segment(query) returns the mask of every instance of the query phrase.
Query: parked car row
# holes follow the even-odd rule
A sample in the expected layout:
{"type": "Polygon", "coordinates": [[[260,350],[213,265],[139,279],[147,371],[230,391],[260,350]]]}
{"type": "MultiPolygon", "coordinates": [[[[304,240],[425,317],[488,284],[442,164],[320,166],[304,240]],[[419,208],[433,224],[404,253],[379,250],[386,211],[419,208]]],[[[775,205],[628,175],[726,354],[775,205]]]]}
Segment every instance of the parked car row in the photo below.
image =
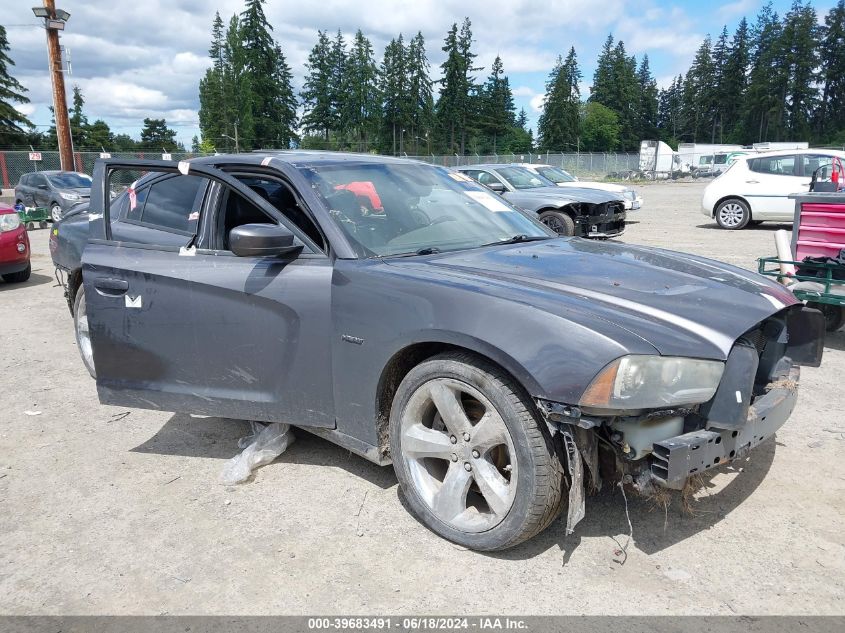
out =
{"type": "Polygon", "coordinates": [[[744,456],[786,422],[796,401],[800,364],[819,364],[824,323],[819,312],[805,309],[783,286],[719,262],[607,240],[562,238],[538,219],[537,212],[562,214],[587,233],[611,234],[626,211],[620,199],[595,190],[562,190],[521,166],[481,165],[453,171],[412,161],[375,156],[297,151],[207,157],[186,162],[107,160],[96,163],[90,207],[73,210],[50,231],[52,260],[64,275],[80,353],[105,404],[289,424],[309,430],[379,464],[393,464],[410,511],[438,535],[477,550],[509,548],[541,532],[569,505],[566,528],[571,531],[584,513],[585,488],[626,480],[645,494],[657,487],[682,488],[688,477],[744,456]],[[106,191],[139,171],[146,173],[110,202],[106,191]],[[610,215],[596,226],[580,219],[610,215]]]}

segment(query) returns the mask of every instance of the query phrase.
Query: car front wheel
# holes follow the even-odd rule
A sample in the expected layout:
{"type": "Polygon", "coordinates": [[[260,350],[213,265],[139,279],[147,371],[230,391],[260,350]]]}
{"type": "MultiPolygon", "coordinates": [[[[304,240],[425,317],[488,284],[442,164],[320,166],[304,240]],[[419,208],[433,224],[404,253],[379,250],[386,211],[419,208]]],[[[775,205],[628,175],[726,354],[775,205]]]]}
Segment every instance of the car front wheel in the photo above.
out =
{"type": "Polygon", "coordinates": [[[563,469],[553,443],[530,398],[516,382],[499,368],[470,353],[454,352],[436,356],[413,368],[398,387],[390,417],[390,448],[395,470],[408,505],[421,522],[441,536],[471,549],[489,551],[512,547],[544,530],[560,513],[563,496],[563,469]]]}
{"type": "Polygon", "coordinates": [[[96,378],[92,348],[91,344],[84,291],[84,287],[80,285],[75,298],[74,313],[74,326],[77,345],[84,364],[92,378],[96,378]]]}
{"type": "Polygon", "coordinates": [[[58,222],[62,217],[62,210],[61,206],[57,203],[52,203],[50,209],[51,218],[54,222],[58,222]]]}
{"type": "Polygon", "coordinates": [[[737,199],[729,199],[722,202],[716,209],[715,218],[720,228],[731,230],[737,230],[745,228],[751,220],[751,215],[749,207],[744,201],[737,199]]]}
{"type": "Polygon", "coordinates": [[[560,235],[565,236],[573,236],[575,233],[575,224],[572,218],[568,215],[560,211],[548,210],[540,213],[539,220],[560,235]]]}

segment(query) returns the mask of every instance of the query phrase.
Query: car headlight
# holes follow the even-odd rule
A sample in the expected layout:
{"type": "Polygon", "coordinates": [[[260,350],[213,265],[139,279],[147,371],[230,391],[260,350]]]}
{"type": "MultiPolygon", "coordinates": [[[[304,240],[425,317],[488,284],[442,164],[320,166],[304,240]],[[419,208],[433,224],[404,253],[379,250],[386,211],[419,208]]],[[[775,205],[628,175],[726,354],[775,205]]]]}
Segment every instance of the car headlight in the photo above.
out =
{"type": "Polygon", "coordinates": [[[623,191],[623,196],[624,198],[632,201],[635,200],[636,196],[635,192],[630,189],[626,189],[628,190],[623,191]]]}
{"type": "Polygon", "coordinates": [[[0,214],[0,232],[8,232],[17,229],[21,223],[19,213],[8,213],[6,214],[0,214]]]}
{"type": "Polygon", "coordinates": [[[78,200],[80,199],[80,195],[72,192],[60,192],[60,195],[63,199],[71,201],[78,200]]]}
{"type": "Polygon", "coordinates": [[[604,409],[637,410],[696,404],[710,400],[716,392],[724,370],[724,362],[677,357],[667,357],[643,355],[630,355],[616,360],[600,372],[581,398],[580,406],[604,409]]]}

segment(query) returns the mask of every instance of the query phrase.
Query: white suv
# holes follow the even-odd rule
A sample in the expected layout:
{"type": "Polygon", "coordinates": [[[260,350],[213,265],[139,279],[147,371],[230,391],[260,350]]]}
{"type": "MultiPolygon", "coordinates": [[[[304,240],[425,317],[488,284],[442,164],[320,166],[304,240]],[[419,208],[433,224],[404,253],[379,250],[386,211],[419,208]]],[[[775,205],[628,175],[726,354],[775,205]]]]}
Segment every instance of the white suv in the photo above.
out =
{"type": "Polygon", "coordinates": [[[723,229],[736,230],[765,221],[792,222],[794,215],[794,201],[788,198],[788,194],[808,191],[813,172],[821,167],[829,166],[835,156],[845,160],[845,152],[818,149],[789,150],[739,156],[724,172],[705,188],[702,199],[702,213],[711,218],[723,229]]]}

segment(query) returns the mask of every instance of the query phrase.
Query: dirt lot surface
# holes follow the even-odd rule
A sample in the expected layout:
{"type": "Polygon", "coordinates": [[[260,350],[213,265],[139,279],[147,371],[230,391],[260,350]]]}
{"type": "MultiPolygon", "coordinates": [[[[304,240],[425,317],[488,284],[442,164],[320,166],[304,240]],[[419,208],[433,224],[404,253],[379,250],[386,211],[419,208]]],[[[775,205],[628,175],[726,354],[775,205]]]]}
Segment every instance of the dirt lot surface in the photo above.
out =
{"type": "MultiPolygon", "coordinates": [[[[405,613],[486,614],[842,614],[845,610],[845,468],[841,452],[845,447],[845,332],[828,336],[823,367],[804,370],[798,407],[785,427],[744,462],[715,474],[693,502],[691,516],[682,513],[676,500],[667,512],[644,499],[629,499],[633,538],[625,554],[628,526],[622,496],[618,488],[587,500],[587,517],[569,538],[560,519],[539,537],[503,554],[483,555],[454,546],[426,530],[404,509],[392,469],[378,467],[302,430],[292,447],[248,484],[230,489],[216,482],[225,460],[238,452],[236,441],[248,431],[248,423],[102,406],[77,354],[69,314],[52,274],[46,231],[33,231],[34,273],[27,285],[0,285],[0,365],[3,377],[0,404],[0,614],[208,614],[405,613]]],[[[773,254],[773,225],[736,232],[720,231],[698,211],[702,183],[643,186],[645,209],[632,215],[625,241],[697,253],[752,269],[758,256],[773,254]]]]}

